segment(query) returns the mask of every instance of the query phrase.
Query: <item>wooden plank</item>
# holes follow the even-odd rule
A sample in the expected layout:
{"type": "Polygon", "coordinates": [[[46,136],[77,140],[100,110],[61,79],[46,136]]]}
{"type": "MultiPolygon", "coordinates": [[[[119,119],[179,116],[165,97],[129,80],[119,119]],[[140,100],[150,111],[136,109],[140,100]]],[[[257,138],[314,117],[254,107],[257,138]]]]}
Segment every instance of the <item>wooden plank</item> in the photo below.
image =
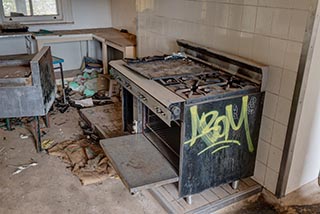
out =
{"type": "Polygon", "coordinates": [[[240,191],[232,195],[230,195],[214,202],[209,204],[190,211],[185,214],[202,214],[213,213],[218,210],[234,203],[240,201],[244,199],[252,196],[262,191],[262,187],[260,185],[256,185],[256,186],[249,187],[248,189],[244,191],[240,191]]]}
{"type": "Polygon", "coordinates": [[[256,183],[253,179],[249,178],[244,178],[246,179],[240,179],[250,187],[256,185],[257,185],[257,181],[256,183]]]}
{"type": "Polygon", "coordinates": [[[219,186],[220,187],[212,188],[209,190],[211,191],[219,197],[220,199],[226,197],[230,195],[229,193],[219,186]]]}
{"type": "Polygon", "coordinates": [[[163,187],[166,185],[162,186],[161,186],[156,189],[164,198],[166,198],[167,201],[171,201],[170,202],[175,200],[175,198],[163,187]]]}
{"type": "Polygon", "coordinates": [[[237,192],[238,190],[233,189],[230,184],[225,184],[221,185],[221,187],[222,188],[230,194],[233,194],[237,192]]]}
{"type": "Polygon", "coordinates": [[[179,195],[177,183],[173,183],[171,184],[167,184],[162,187],[171,195],[171,197],[175,200],[179,199],[179,195]]]}
{"type": "Polygon", "coordinates": [[[249,188],[249,186],[244,182],[240,180],[239,182],[238,189],[239,191],[243,191],[249,188]]]}
{"type": "Polygon", "coordinates": [[[194,194],[196,195],[192,195],[192,203],[191,205],[187,203],[185,199],[183,198],[178,199],[177,202],[183,207],[186,212],[188,212],[189,211],[205,205],[210,203],[207,200],[199,194],[194,194]]]}
{"type": "Polygon", "coordinates": [[[213,202],[220,199],[219,198],[219,197],[209,189],[208,189],[204,191],[200,194],[209,202],[213,202]]]}
{"type": "Polygon", "coordinates": [[[172,203],[168,203],[167,198],[165,198],[160,192],[159,194],[158,188],[153,188],[149,190],[150,193],[160,204],[167,212],[168,213],[172,214],[175,213],[180,213],[176,210],[181,210],[181,213],[184,213],[183,209],[180,204],[179,205],[177,201],[175,201],[172,203]]]}
{"type": "Polygon", "coordinates": [[[126,185],[132,194],[142,190],[178,181],[178,175],[171,165],[157,149],[152,144],[143,134],[136,134],[134,135],[130,135],[102,140],[101,139],[100,143],[106,155],[110,160],[115,169],[125,185],[126,185]]]}

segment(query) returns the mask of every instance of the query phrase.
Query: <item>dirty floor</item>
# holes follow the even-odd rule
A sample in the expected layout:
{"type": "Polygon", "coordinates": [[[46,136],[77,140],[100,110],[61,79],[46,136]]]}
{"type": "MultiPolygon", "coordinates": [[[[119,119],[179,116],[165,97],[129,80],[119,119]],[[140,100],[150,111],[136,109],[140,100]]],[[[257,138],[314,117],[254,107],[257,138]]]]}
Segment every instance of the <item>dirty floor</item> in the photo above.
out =
{"type": "Polygon", "coordinates": [[[270,193],[265,190],[263,194],[257,195],[245,200],[229,206],[216,212],[215,214],[272,214],[320,214],[320,188],[316,180],[304,186],[300,189],[294,192],[279,200],[270,195],[270,193]]]}
{"type": "MultiPolygon", "coordinates": [[[[134,213],[158,213],[166,213],[160,205],[153,198],[148,191],[144,191],[134,196],[130,195],[127,190],[119,179],[109,178],[101,183],[87,186],[82,186],[78,178],[74,176],[62,161],[56,157],[47,155],[45,152],[40,153],[36,153],[33,139],[29,131],[23,126],[14,126],[15,130],[9,131],[0,128],[0,213],[19,213],[30,214],[45,213],[49,214],[54,213],[60,214],[61,213],[93,214],[98,213],[111,214],[134,213]],[[38,166],[33,166],[16,175],[12,175],[17,166],[32,162],[37,162],[38,166]],[[24,136],[30,136],[26,139],[21,139],[20,134],[24,136]]],[[[316,181],[307,185],[301,190],[296,191],[280,201],[281,206],[274,206],[269,203],[261,196],[255,196],[215,212],[217,214],[315,214],[320,213],[320,189],[316,181]]],[[[46,129],[46,133],[43,139],[53,140],[58,143],[67,140],[75,140],[82,136],[82,131],[78,124],[79,120],[79,115],[76,109],[71,108],[63,114],[57,112],[51,116],[51,129],[46,129]]]]}
{"type": "MultiPolygon", "coordinates": [[[[73,175],[63,162],[56,157],[50,156],[45,153],[36,153],[32,137],[30,136],[26,139],[21,139],[19,134],[30,135],[27,129],[23,126],[15,126],[15,130],[10,132],[0,128],[0,213],[21,213],[28,214],[45,213],[49,214],[54,213],[68,213],[87,214],[102,213],[106,214],[129,213],[165,213],[159,204],[146,191],[134,196],[130,195],[127,190],[119,179],[110,178],[99,184],[82,186],[78,178],[73,175]],[[36,161],[38,165],[29,168],[16,175],[12,175],[18,165],[29,163],[31,161],[36,161]]],[[[67,113],[61,114],[51,115],[51,128],[42,139],[52,139],[57,142],[61,142],[67,140],[77,139],[82,132],[78,124],[79,118],[77,110],[70,108],[67,113]]]]}

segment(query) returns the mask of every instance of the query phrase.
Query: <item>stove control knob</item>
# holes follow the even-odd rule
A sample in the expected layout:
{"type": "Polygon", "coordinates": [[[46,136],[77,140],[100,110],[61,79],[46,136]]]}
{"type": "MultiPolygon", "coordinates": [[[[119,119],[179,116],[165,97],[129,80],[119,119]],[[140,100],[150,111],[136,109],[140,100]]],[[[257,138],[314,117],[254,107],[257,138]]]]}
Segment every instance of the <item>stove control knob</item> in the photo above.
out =
{"type": "Polygon", "coordinates": [[[162,113],[162,116],[165,117],[167,115],[164,113],[162,113]]]}
{"type": "Polygon", "coordinates": [[[129,88],[130,90],[131,86],[130,83],[126,82],[125,83],[125,87],[129,88]]]}
{"type": "Polygon", "coordinates": [[[143,101],[147,101],[147,98],[144,96],[140,94],[140,95],[137,97],[143,101]]]}
{"type": "Polygon", "coordinates": [[[181,109],[179,107],[175,106],[174,106],[170,109],[171,111],[175,116],[179,116],[181,112],[181,109]]]}
{"type": "Polygon", "coordinates": [[[161,107],[155,107],[156,113],[160,113],[159,114],[164,112],[159,108],[161,107]]]}

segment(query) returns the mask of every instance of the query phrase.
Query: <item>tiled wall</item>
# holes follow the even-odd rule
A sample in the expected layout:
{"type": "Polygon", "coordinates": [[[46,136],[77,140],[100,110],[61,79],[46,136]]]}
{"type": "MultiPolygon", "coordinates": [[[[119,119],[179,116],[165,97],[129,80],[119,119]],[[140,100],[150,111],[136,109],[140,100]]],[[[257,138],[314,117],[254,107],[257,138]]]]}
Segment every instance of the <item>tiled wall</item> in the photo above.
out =
{"type": "Polygon", "coordinates": [[[272,192],[275,192],[289,116],[302,45],[306,25],[314,0],[308,0],[188,0],[137,0],[138,20],[138,55],[142,56],[169,53],[177,51],[176,38],[184,39],[258,61],[270,65],[267,89],[263,115],[255,173],[254,178],[272,192]]]}
{"type": "Polygon", "coordinates": [[[126,29],[131,33],[136,34],[136,1],[134,0],[111,0],[111,4],[112,10],[111,9],[112,19],[112,25],[114,28],[121,29],[126,29]]]}

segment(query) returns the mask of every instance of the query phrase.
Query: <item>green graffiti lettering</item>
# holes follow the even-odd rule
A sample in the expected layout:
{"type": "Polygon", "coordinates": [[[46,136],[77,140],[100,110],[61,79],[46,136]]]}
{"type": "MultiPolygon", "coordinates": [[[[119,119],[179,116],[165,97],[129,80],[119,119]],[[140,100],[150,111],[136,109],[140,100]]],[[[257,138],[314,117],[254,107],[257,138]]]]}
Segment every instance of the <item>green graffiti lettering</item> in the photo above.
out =
{"type": "Polygon", "coordinates": [[[254,152],[254,147],[251,138],[249,127],[247,108],[248,108],[248,96],[244,96],[242,99],[242,104],[240,116],[236,125],[233,115],[233,108],[232,104],[225,106],[225,115],[219,116],[219,111],[213,111],[206,113],[202,113],[201,117],[199,117],[198,112],[198,107],[193,105],[190,109],[192,130],[191,129],[192,134],[191,139],[183,143],[187,144],[191,147],[200,139],[206,144],[206,148],[199,152],[198,155],[200,155],[210,149],[214,149],[210,154],[214,154],[219,151],[229,148],[231,144],[241,145],[238,140],[229,139],[229,134],[230,128],[235,131],[237,131],[244,126],[248,147],[249,152],[254,152]],[[225,140],[217,141],[222,138],[225,140]]]}

